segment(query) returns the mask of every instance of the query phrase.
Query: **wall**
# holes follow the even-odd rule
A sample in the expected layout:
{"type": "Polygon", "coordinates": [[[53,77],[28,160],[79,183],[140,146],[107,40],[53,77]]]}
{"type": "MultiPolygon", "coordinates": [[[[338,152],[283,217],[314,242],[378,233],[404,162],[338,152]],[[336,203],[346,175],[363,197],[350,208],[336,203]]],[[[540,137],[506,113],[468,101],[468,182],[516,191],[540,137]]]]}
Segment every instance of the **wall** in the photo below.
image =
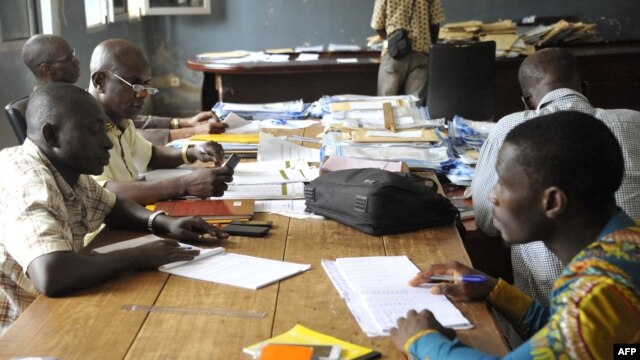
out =
{"type": "MultiPolygon", "coordinates": [[[[190,114],[199,108],[199,98],[202,75],[186,68],[185,61],[201,52],[241,49],[249,50],[335,43],[366,45],[366,37],[374,34],[369,25],[374,0],[212,0],[212,15],[186,16],[146,17],[143,21],[146,37],[147,50],[153,65],[154,82],[162,91],[153,99],[154,109],[158,114],[190,114]],[[181,81],[181,87],[171,88],[169,76],[177,76],[181,81]]],[[[558,0],[517,1],[509,0],[442,0],[448,22],[477,19],[489,22],[507,18],[519,20],[528,15],[548,16],[559,15],[574,15],[586,22],[596,22],[605,39],[612,41],[640,40],[640,25],[635,14],[640,13],[640,2],[625,0],[562,0],[562,10],[558,10],[558,0]]]]}

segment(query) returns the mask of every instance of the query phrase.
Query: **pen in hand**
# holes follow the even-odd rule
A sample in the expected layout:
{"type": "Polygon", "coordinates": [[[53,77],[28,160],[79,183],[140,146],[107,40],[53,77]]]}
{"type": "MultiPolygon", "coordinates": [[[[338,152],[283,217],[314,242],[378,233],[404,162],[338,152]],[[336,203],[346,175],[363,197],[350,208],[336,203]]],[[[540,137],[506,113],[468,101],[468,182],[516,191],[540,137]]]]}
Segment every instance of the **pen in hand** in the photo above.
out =
{"type": "Polygon", "coordinates": [[[486,282],[487,278],[482,275],[464,275],[460,276],[446,275],[431,275],[429,280],[444,281],[451,281],[449,282],[459,281],[471,283],[479,283],[486,282]]]}

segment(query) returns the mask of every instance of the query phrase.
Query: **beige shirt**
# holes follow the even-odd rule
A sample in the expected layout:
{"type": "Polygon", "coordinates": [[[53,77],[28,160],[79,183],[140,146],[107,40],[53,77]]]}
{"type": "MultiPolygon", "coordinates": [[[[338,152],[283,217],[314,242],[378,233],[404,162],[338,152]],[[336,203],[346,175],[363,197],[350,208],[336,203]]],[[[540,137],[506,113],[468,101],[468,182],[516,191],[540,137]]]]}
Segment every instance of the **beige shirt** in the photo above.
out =
{"type": "Polygon", "coordinates": [[[104,167],[103,174],[94,177],[102,186],[109,181],[120,181],[124,182],[137,180],[139,174],[147,171],[147,167],[152,155],[152,149],[153,145],[137,132],[133,123],[131,120],[127,120],[124,131],[121,131],[110,122],[107,127],[107,135],[113,144],[113,148],[109,151],[111,157],[108,165],[104,167]]]}
{"type": "MultiPolygon", "coordinates": [[[[428,53],[431,42],[430,25],[435,25],[441,23],[445,18],[441,0],[376,0],[371,22],[371,27],[375,30],[385,29],[387,34],[391,34],[394,31],[401,28],[409,31],[409,36],[413,51],[428,53]]],[[[386,54],[386,41],[385,46],[382,55],[386,54]]]]}
{"type": "Polygon", "coordinates": [[[86,233],[97,229],[111,211],[116,201],[116,195],[103,188],[89,176],[81,175],[75,187],[70,186],[42,152],[27,138],[23,145],[5,149],[0,152],[0,168],[3,174],[0,178],[0,255],[0,334],[28,307],[38,294],[26,272],[27,268],[34,259],[45,254],[60,251],[79,251],[84,247],[83,240],[86,233]]]}

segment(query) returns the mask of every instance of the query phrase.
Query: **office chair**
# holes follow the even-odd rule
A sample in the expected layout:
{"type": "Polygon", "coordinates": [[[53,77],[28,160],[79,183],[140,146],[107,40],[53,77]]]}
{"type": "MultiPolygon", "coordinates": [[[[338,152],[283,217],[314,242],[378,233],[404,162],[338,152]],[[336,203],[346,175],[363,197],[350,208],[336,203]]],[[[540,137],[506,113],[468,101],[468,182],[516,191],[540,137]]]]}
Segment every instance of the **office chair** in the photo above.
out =
{"type": "Polygon", "coordinates": [[[455,114],[471,120],[493,120],[494,112],[494,102],[493,95],[494,91],[495,41],[458,44],[433,44],[430,49],[428,82],[427,91],[427,107],[431,119],[444,118],[451,121],[455,114]]]}
{"type": "Polygon", "coordinates": [[[26,96],[13,101],[6,105],[4,109],[12,127],[17,138],[19,143],[22,144],[26,138],[26,123],[25,114],[29,96],[26,96]]]}

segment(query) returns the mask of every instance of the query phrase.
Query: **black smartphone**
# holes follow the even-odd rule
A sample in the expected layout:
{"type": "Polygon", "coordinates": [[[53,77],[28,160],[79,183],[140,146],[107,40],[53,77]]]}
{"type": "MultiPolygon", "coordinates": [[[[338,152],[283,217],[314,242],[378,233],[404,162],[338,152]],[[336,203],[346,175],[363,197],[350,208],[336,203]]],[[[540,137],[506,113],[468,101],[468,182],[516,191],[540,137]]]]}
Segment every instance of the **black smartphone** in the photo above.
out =
{"type": "Polygon", "coordinates": [[[232,169],[236,169],[235,168],[240,161],[242,159],[236,154],[232,154],[222,166],[226,166],[232,169]]]}
{"type": "Polygon", "coordinates": [[[250,226],[256,226],[271,227],[273,223],[272,221],[268,220],[234,220],[229,223],[231,224],[243,225],[250,226]]]}
{"type": "Polygon", "coordinates": [[[230,224],[223,227],[222,230],[227,233],[231,235],[244,236],[256,237],[260,237],[266,235],[269,230],[269,226],[258,226],[246,225],[234,224],[230,224]]]}

